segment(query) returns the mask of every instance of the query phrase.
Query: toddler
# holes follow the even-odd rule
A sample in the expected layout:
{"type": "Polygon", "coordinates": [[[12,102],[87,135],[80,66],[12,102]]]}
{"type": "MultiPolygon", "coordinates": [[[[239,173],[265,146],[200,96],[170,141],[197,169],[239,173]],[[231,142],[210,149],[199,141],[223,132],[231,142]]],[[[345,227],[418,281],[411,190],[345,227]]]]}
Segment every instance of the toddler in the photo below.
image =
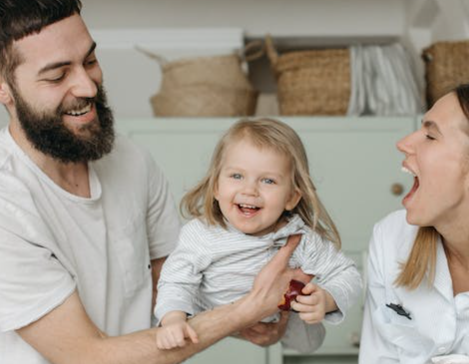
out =
{"type": "MultiPolygon", "coordinates": [[[[291,307],[297,312],[290,315],[286,335],[290,339],[281,341],[288,347],[305,352],[316,349],[322,342],[324,333],[322,325],[308,325],[310,330],[300,326],[320,323],[324,318],[331,323],[341,323],[345,313],[361,292],[361,278],[353,262],[340,251],[340,237],[334,224],[318,197],[309,173],[308,161],[304,147],[297,133],[285,123],[272,119],[240,120],[229,129],[216,146],[207,176],[183,197],[181,206],[186,214],[193,218],[182,228],[177,247],[164,264],[158,284],[158,296],[155,315],[161,327],[157,337],[157,345],[161,350],[185,345],[185,338],[197,343],[197,336],[186,317],[235,301],[248,293],[257,274],[291,235],[301,234],[301,240],[290,261],[291,268],[300,268],[306,273],[316,277],[317,283],[308,283],[291,307]],[[318,337],[318,330],[323,334],[318,337]]],[[[270,317],[263,321],[270,322],[278,318],[270,317]]]]}

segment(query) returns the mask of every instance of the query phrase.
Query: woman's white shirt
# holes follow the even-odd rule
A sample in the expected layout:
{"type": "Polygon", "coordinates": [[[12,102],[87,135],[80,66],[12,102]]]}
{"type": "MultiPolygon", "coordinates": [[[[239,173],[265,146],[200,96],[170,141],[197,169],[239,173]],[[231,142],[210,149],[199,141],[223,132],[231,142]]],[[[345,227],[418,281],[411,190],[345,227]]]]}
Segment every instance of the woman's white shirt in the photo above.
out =
{"type": "Polygon", "coordinates": [[[381,364],[394,363],[417,364],[431,363],[431,358],[455,353],[469,355],[469,292],[460,293],[455,298],[453,295],[452,282],[441,240],[438,245],[436,271],[434,283],[430,284],[426,278],[417,289],[411,291],[393,284],[400,272],[401,263],[406,262],[419,227],[407,224],[405,209],[391,214],[375,225],[369,248],[367,290],[359,360],[359,364],[381,364]],[[400,314],[386,305],[400,305],[410,318],[400,314]]]}

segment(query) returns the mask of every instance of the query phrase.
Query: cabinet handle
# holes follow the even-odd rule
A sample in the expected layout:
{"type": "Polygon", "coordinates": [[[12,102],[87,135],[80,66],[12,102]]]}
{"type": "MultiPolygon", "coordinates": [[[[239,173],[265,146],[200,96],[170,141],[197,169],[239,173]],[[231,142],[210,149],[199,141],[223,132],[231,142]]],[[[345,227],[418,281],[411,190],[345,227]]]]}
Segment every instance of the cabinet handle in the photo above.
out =
{"type": "Polygon", "coordinates": [[[404,191],[404,186],[400,183],[393,183],[391,187],[391,191],[393,195],[398,196],[402,195],[404,191]]]}
{"type": "Polygon", "coordinates": [[[349,339],[350,343],[353,347],[359,348],[360,346],[360,335],[359,333],[354,331],[355,332],[350,333],[349,339]]]}

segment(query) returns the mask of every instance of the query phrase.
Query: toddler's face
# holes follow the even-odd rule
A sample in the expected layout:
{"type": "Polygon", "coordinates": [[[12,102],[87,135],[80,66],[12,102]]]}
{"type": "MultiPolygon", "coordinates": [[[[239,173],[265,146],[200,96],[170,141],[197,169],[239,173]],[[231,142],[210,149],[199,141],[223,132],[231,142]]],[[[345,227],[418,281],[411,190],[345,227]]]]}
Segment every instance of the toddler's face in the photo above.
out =
{"type": "Polygon", "coordinates": [[[266,148],[262,149],[258,148],[249,141],[242,140],[229,145],[226,149],[215,195],[224,216],[235,228],[247,234],[256,235],[264,235],[277,229],[277,224],[280,217],[285,210],[293,210],[300,198],[299,192],[293,190],[291,180],[291,168],[288,158],[274,150],[266,148]]]}

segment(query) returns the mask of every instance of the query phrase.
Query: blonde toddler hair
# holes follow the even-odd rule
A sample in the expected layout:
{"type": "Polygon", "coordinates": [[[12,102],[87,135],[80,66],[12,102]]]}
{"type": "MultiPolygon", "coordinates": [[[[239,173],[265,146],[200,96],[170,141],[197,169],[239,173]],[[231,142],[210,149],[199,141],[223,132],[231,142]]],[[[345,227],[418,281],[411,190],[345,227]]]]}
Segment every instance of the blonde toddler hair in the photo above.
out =
{"type": "Polygon", "coordinates": [[[292,185],[294,190],[300,191],[301,197],[299,204],[290,212],[298,214],[307,225],[317,232],[320,236],[333,242],[339,249],[341,245],[340,235],[335,225],[318,196],[309,172],[308,158],[303,144],[297,133],[289,125],[274,119],[263,118],[254,120],[248,119],[243,119],[232,125],[219,141],[215,148],[207,174],[196,186],[186,193],[181,202],[181,211],[183,216],[200,218],[210,225],[219,225],[226,228],[225,221],[217,201],[214,196],[222,166],[222,162],[228,145],[243,139],[247,139],[257,147],[271,149],[284,155],[290,159],[292,185]]]}

